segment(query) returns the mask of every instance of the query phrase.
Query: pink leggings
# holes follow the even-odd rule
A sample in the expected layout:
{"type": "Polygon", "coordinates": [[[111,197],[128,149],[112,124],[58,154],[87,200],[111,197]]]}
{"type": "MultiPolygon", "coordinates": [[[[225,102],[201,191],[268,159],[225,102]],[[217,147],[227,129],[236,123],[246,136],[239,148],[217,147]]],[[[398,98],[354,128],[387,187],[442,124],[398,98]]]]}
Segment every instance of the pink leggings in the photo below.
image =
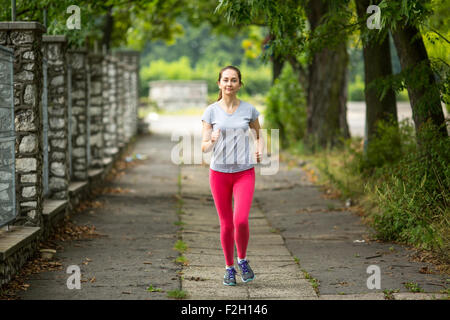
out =
{"type": "Polygon", "coordinates": [[[249,239],[249,226],[248,219],[253,197],[255,182],[255,175],[254,168],[234,173],[226,173],[215,171],[211,169],[209,177],[211,190],[220,222],[220,234],[221,242],[225,258],[226,265],[231,267],[234,263],[234,243],[236,243],[238,257],[242,259],[246,257],[246,253],[249,239]],[[234,213],[232,206],[232,197],[234,197],[234,213]]]}

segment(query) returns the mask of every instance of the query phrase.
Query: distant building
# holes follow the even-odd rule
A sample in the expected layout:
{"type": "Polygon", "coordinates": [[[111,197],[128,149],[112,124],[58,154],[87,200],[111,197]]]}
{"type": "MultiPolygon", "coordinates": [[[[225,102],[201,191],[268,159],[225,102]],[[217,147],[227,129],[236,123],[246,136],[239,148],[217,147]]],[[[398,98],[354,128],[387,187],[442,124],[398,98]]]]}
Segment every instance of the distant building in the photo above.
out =
{"type": "Polygon", "coordinates": [[[149,81],[149,98],[157,103],[158,107],[165,110],[180,110],[192,107],[207,107],[207,93],[208,93],[206,81],[200,80],[187,81],[167,80],[163,80],[161,81],[149,81]]]}

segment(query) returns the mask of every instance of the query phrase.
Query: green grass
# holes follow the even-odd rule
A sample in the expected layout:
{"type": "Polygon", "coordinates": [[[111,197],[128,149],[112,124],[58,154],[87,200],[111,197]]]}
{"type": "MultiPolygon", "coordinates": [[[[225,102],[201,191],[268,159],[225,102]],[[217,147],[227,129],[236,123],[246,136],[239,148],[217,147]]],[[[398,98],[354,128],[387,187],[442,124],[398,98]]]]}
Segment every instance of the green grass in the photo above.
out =
{"type": "Polygon", "coordinates": [[[162,292],[162,289],[158,288],[154,288],[151,284],[147,289],[147,291],[152,292],[162,292]]]}
{"type": "Polygon", "coordinates": [[[189,263],[186,257],[182,255],[178,257],[177,257],[175,261],[177,263],[185,265],[189,265],[187,264],[189,263]]]}
{"type": "MultiPolygon", "coordinates": [[[[430,156],[425,157],[417,147],[414,127],[406,123],[399,125],[399,130],[390,129],[386,124],[383,135],[373,147],[368,161],[363,154],[363,141],[359,137],[346,141],[342,148],[322,149],[313,154],[304,151],[288,149],[281,153],[282,157],[294,166],[301,161],[307,163],[304,169],[310,173],[319,171],[315,177],[311,177],[312,182],[331,190],[342,200],[350,198],[355,202],[354,208],[362,218],[363,222],[374,231],[373,237],[385,241],[394,241],[398,243],[412,245],[417,248],[432,252],[434,257],[442,264],[448,264],[450,260],[449,231],[450,224],[448,204],[449,193],[448,182],[450,171],[446,165],[450,152],[449,139],[435,139],[434,130],[425,131],[424,139],[428,142],[430,156]],[[397,140],[399,134],[402,147],[393,154],[391,141],[397,140]]],[[[333,210],[332,205],[327,204],[328,210],[333,210]]],[[[391,247],[389,252],[395,252],[395,248],[391,247]]]]}
{"type": "Polygon", "coordinates": [[[393,295],[393,293],[397,293],[400,291],[397,289],[394,290],[390,289],[385,289],[387,290],[383,290],[385,300],[395,300],[395,299],[393,295]]]}
{"type": "Polygon", "coordinates": [[[168,291],[167,296],[170,298],[179,299],[183,299],[187,297],[187,292],[186,292],[182,290],[177,289],[175,290],[168,291]]]}
{"type": "Polygon", "coordinates": [[[187,244],[183,241],[182,240],[178,240],[175,244],[174,246],[174,250],[178,251],[181,254],[183,254],[188,248],[187,244]]]}
{"type": "Polygon", "coordinates": [[[408,283],[404,283],[405,288],[406,288],[411,292],[415,293],[424,292],[424,291],[417,283],[413,282],[406,282],[408,283]]]}
{"type": "Polygon", "coordinates": [[[306,279],[308,279],[316,293],[319,294],[319,290],[318,288],[320,283],[319,280],[316,279],[311,276],[306,270],[302,269],[302,271],[306,279]]]}

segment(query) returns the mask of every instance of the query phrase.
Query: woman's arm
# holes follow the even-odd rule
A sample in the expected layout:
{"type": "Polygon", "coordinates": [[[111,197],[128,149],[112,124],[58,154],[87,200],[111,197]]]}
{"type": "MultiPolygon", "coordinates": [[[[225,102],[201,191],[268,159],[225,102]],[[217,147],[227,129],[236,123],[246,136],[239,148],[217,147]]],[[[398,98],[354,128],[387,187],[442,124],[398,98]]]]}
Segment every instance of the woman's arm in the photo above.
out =
{"type": "Polygon", "coordinates": [[[263,137],[260,134],[260,129],[261,129],[258,118],[252,122],[248,124],[252,130],[251,130],[255,143],[256,153],[255,151],[257,162],[259,163],[261,162],[265,144],[263,137]]]}
{"type": "Polygon", "coordinates": [[[212,125],[204,121],[203,120],[202,137],[202,141],[201,148],[203,153],[208,153],[206,152],[212,151],[211,150],[216,142],[220,133],[220,130],[216,130],[215,132],[212,132],[212,125]]]}

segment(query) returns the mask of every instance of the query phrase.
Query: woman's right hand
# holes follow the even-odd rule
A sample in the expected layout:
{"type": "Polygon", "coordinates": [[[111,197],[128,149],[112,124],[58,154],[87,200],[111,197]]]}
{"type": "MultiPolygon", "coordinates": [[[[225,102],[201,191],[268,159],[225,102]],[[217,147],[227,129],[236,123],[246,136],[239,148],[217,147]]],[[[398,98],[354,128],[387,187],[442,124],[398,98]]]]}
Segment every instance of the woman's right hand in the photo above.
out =
{"type": "Polygon", "coordinates": [[[214,143],[219,139],[220,135],[220,129],[216,129],[218,130],[213,131],[211,135],[211,142],[214,143]]]}

